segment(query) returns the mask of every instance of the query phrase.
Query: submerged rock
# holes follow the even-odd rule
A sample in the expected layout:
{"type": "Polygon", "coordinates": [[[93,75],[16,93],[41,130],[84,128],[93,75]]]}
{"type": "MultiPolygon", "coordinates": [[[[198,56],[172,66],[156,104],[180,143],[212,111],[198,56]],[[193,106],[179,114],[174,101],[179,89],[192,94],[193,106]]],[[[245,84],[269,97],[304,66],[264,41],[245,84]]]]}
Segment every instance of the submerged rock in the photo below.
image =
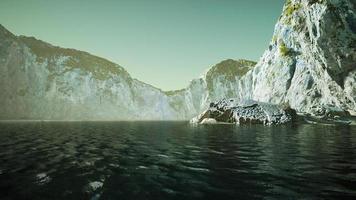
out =
{"type": "Polygon", "coordinates": [[[308,113],[304,116],[304,120],[308,123],[315,124],[326,124],[333,125],[342,124],[347,125],[352,123],[351,116],[349,112],[342,109],[341,108],[330,105],[325,105],[327,106],[318,106],[311,108],[313,111],[312,113],[308,113]]]}
{"type": "Polygon", "coordinates": [[[99,181],[96,181],[89,183],[89,186],[90,190],[95,191],[101,188],[102,188],[103,184],[103,183],[99,181]]]}
{"type": "Polygon", "coordinates": [[[263,124],[268,125],[277,124],[281,124],[293,121],[296,117],[296,111],[288,107],[285,107],[278,105],[250,100],[240,101],[237,99],[224,99],[217,102],[211,103],[209,108],[201,114],[190,121],[192,123],[198,123],[203,124],[215,122],[223,122],[240,124],[249,123],[263,124]]]}
{"type": "Polygon", "coordinates": [[[350,118],[341,117],[340,119],[339,117],[335,118],[322,117],[318,116],[307,115],[303,117],[305,122],[312,124],[330,125],[352,125],[352,121],[353,122],[350,118]]]}
{"type": "Polygon", "coordinates": [[[47,183],[51,181],[51,178],[45,173],[40,173],[36,175],[36,180],[38,184],[42,185],[47,183]]]}

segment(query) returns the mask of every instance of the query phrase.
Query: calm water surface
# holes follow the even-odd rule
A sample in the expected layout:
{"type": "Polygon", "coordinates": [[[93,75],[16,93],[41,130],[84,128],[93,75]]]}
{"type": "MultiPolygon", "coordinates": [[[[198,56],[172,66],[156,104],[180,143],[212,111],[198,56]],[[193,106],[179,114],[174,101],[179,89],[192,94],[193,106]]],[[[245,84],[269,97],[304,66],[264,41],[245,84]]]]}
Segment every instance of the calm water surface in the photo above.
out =
{"type": "Polygon", "coordinates": [[[0,122],[0,199],[153,199],[313,199],[356,199],[356,126],[329,126],[304,124],[268,127],[256,125],[250,126],[219,125],[211,126],[193,126],[185,122],[0,122]]]}

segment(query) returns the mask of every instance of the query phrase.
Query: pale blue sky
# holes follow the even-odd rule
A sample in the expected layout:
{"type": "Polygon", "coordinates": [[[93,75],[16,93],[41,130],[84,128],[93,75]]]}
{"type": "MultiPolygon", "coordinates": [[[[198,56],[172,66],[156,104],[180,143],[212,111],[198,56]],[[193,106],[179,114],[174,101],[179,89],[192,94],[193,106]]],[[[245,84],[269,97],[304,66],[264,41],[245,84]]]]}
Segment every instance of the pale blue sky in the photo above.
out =
{"type": "Polygon", "coordinates": [[[257,61],[267,47],[273,33],[274,25],[281,13],[284,0],[105,0],[88,0],[84,1],[74,0],[0,0],[0,23],[16,35],[22,35],[33,36],[37,38],[59,46],[86,51],[110,60],[123,66],[133,77],[165,90],[184,88],[191,79],[198,77],[209,67],[224,59],[231,58],[236,59],[243,58],[257,61]]]}

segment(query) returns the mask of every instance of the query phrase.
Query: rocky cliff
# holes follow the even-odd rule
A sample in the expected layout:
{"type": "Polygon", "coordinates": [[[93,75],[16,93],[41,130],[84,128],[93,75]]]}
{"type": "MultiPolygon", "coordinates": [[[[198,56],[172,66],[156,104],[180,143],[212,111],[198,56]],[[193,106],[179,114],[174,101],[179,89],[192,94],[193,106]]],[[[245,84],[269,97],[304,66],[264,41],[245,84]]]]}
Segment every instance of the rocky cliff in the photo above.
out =
{"type": "Polygon", "coordinates": [[[223,61],[212,67],[200,78],[192,80],[187,88],[175,91],[170,91],[165,93],[169,98],[169,102],[175,110],[179,111],[179,118],[184,118],[184,116],[188,116],[192,113],[198,114],[209,106],[210,102],[218,100],[222,98],[243,97],[242,91],[245,86],[244,82],[240,80],[244,75],[254,67],[256,63],[252,61],[242,60],[233,60],[230,59],[223,61]]]}
{"type": "Polygon", "coordinates": [[[356,114],[356,34],[355,0],[288,0],[284,6],[282,14],[275,27],[274,34],[269,46],[257,64],[246,60],[226,60],[214,66],[200,78],[191,81],[188,87],[181,90],[166,92],[132,78],[123,67],[85,52],[57,47],[31,37],[15,36],[0,25],[0,119],[111,120],[134,119],[167,120],[188,119],[206,109],[210,103],[224,98],[247,99],[276,104],[286,104],[300,112],[316,114],[324,112],[325,107],[334,107],[348,111],[352,114],[356,114]]]}
{"type": "Polygon", "coordinates": [[[346,112],[356,115],[356,17],[355,13],[356,5],[355,0],[287,0],[281,16],[276,24],[274,34],[269,46],[255,67],[240,79],[242,87],[238,88],[237,100],[250,99],[280,105],[287,105],[299,112],[320,116],[325,116],[331,111],[346,112]]]}
{"type": "Polygon", "coordinates": [[[247,74],[244,78],[246,83],[250,84],[248,89],[242,93],[248,93],[251,98],[259,101],[268,102],[279,104],[287,103],[300,112],[315,113],[319,112],[325,106],[334,106],[356,113],[356,30],[355,1],[351,0],[288,0],[285,5],[281,16],[276,25],[273,37],[268,48],[254,69],[247,74]]]}
{"type": "Polygon", "coordinates": [[[129,74],[124,68],[105,59],[78,50],[61,48],[36,39],[32,37],[16,36],[0,25],[0,119],[38,119],[61,120],[167,120],[188,119],[197,114],[207,107],[209,102],[225,96],[233,97],[239,84],[239,78],[254,66],[254,62],[242,60],[238,61],[226,60],[214,66],[201,78],[192,81],[188,87],[179,91],[166,92],[133,78],[129,74]]]}

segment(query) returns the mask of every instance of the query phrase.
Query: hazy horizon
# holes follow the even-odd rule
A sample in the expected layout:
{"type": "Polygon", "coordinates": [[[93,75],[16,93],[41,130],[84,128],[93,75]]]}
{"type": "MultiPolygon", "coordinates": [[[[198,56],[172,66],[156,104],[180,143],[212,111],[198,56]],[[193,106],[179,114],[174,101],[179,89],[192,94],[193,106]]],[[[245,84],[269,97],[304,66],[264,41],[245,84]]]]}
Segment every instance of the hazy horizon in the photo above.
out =
{"type": "Polygon", "coordinates": [[[124,67],[133,77],[164,90],[174,90],[184,88],[192,78],[196,78],[213,65],[225,59],[247,59],[257,61],[267,47],[273,33],[274,25],[280,15],[285,0],[278,0],[267,4],[262,0],[245,1],[231,0],[222,1],[210,0],[180,1],[166,0],[144,1],[140,0],[132,1],[111,1],[102,2],[94,0],[88,1],[84,4],[79,1],[63,1],[59,2],[39,0],[18,1],[12,0],[1,0],[0,5],[0,23],[13,33],[17,35],[32,36],[57,46],[85,51],[112,61],[124,67]]]}

